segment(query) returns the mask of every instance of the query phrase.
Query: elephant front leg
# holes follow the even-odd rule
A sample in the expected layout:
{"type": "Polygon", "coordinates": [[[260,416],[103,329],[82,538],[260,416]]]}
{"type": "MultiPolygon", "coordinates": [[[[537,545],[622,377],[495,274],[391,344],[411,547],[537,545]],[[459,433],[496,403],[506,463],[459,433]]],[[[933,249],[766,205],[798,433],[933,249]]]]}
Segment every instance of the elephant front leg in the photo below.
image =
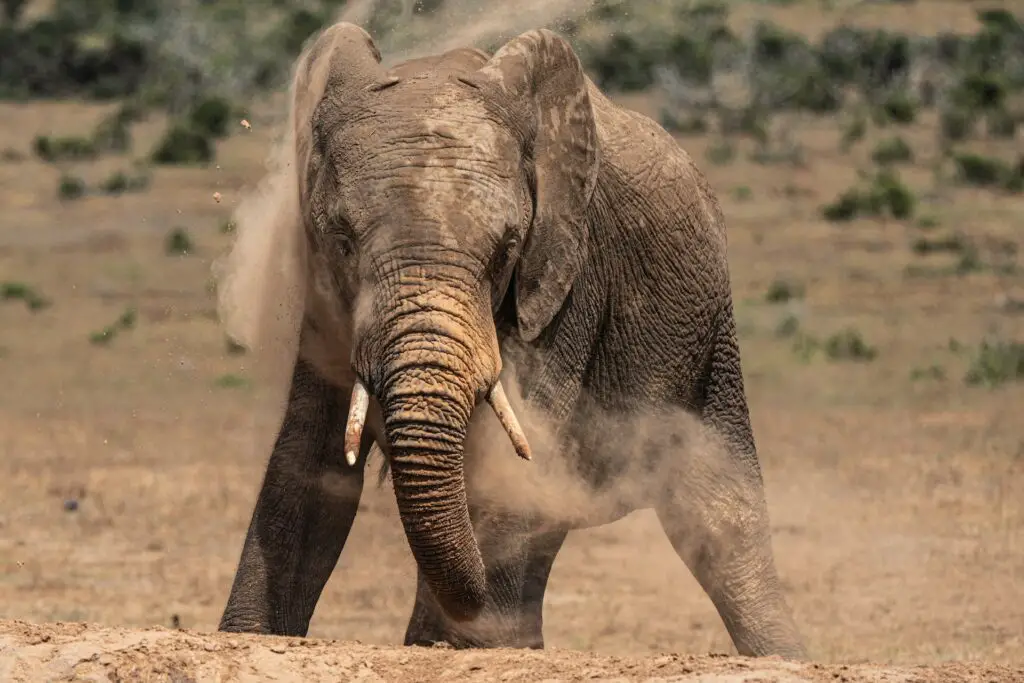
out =
{"type": "MultiPolygon", "coordinates": [[[[731,315],[713,347],[701,420],[712,438],[669,456],[669,468],[656,510],[663,527],[676,551],[714,603],[739,653],[748,656],[778,655],[795,660],[808,657],[783,592],[774,562],[768,511],[745,397],[734,326],[731,315]]],[[[682,421],[677,428],[681,431],[668,437],[680,443],[693,436],[690,421],[682,421]]]]}
{"type": "Polygon", "coordinates": [[[692,496],[692,486],[686,485],[656,506],[658,517],[673,547],[711,599],[723,621],[739,654],[746,656],[777,656],[804,660],[807,656],[781,587],[774,562],[767,512],[762,500],[752,492],[742,493],[728,486],[709,486],[698,496],[692,496]]]}
{"type": "Polygon", "coordinates": [[[542,649],[544,645],[543,632],[543,601],[547,583],[555,558],[567,534],[566,528],[537,532],[531,522],[516,515],[505,514],[485,516],[475,515],[474,531],[479,541],[487,571],[488,606],[477,619],[469,623],[454,623],[446,619],[436,602],[422,574],[418,572],[415,604],[405,634],[405,645],[429,645],[435,642],[446,642],[457,648],[480,648],[503,647],[542,649]]]}
{"type": "Polygon", "coordinates": [[[367,447],[365,438],[359,463],[354,467],[346,466],[343,455],[344,422],[348,407],[347,399],[316,374],[309,364],[300,359],[295,366],[285,417],[274,446],[242,550],[238,568],[219,627],[223,631],[305,636],[315,605],[339,557],[354,521],[363,487],[363,464],[367,447]]]}

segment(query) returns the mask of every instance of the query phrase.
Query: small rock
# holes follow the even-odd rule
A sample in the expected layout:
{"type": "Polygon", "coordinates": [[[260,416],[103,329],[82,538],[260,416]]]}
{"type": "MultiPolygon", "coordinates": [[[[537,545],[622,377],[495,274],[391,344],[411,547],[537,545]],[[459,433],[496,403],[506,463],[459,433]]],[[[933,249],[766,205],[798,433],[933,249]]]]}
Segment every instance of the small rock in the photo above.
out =
{"type": "Polygon", "coordinates": [[[251,125],[249,121],[245,119],[240,120],[240,125],[246,129],[251,131],[251,125]]]}
{"type": "Polygon", "coordinates": [[[64,501],[63,506],[64,510],[68,512],[74,512],[78,510],[79,506],[78,500],[74,499],[68,499],[64,501]]]}
{"type": "Polygon", "coordinates": [[[278,645],[276,644],[269,647],[270,651],[277,654],[284,654],[287,649],[285,645],[278,645]]]}
{"type": "Polygon", "coordinates": [[[220,203],[222,198],[222,196],[220,192],[214,192],[213,194],[213,198],[215,202],[220,203]]]}

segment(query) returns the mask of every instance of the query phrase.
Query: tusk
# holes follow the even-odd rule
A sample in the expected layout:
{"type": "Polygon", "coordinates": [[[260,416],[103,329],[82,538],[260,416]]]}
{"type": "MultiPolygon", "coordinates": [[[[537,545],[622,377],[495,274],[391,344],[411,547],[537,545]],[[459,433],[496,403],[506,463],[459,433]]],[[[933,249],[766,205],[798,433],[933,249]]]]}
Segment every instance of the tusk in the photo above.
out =
{"type": "Polygon", "coordinates": [[[502,383],[498,380],[487,395],[487,400],[509,437],[518,455],[525,460],[531,460],[531,450],[524,433],[503,389],[502,383]]]}
{"type": "Polygon", "coordinates": [[[352,390],[350,406],[345,433],[344,447],[346,460],[349,466],[355,466],[361,443],[362,434],[368,412],[370,396],[366,388],[360,380],[356,379],[352,390]]]}

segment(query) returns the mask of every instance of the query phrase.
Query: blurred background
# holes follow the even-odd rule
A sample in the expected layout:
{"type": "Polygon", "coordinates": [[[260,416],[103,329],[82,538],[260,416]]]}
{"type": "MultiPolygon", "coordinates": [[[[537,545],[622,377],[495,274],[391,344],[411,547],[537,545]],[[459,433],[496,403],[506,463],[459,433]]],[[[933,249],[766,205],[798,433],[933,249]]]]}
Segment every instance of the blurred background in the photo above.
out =
{"type": "MultiPolygon", "coordinates": [[[[745,375],[771,509],[779,570],[813,657],[828,661],[935,662],[959,657],[1020,662],[1024,653],[1024,166],[1024,5],[1011,0],[516,1],[454,0],[0,0],[0,618],[216,629],[268,454],[264,435],[276,429],[275,391],[258,380],[245,349],[226,338],[218,320],[212,264],[232,243],[234,209],[260,178],[283,117],[289,70],[305,39],[338,17],[360,22],[376,37],[387,61],[466,43],[492,50],[522,30],[546,25],[570,36],[591,77],[619,102],[659,120],[707,173],[725,208],[745,375]]],[[[545,610],[547,645],[615,653],[733,651],[711,603],[673,552],[652,514],[640,512],[612,525],[572,534],[555,565],[545,610]]],[[[368,482],[363,509],[312,622],[311,636],[400,644],[414,596],[414,568],[389,489],[368,482]]]]}

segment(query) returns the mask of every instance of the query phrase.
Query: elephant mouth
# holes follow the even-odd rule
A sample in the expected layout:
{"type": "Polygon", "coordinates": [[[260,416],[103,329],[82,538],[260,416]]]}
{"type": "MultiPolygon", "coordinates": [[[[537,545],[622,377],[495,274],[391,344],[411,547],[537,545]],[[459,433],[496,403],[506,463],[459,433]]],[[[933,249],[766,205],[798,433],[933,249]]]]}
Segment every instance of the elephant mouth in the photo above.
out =
{"type": "MultiPolygon", "coordinates": [[[[357,463],[363,432],[368,413],[371,396],[365,384],[357,378],[352,388],[350,406],[345,432],[344,447],[346,461],[350,467],[357,463]]],[[[497,380],[486,394],[486,400],[508,436],[518,456],[527,461],[533,459],[530,446],[500,380],[497,380]]]]}

